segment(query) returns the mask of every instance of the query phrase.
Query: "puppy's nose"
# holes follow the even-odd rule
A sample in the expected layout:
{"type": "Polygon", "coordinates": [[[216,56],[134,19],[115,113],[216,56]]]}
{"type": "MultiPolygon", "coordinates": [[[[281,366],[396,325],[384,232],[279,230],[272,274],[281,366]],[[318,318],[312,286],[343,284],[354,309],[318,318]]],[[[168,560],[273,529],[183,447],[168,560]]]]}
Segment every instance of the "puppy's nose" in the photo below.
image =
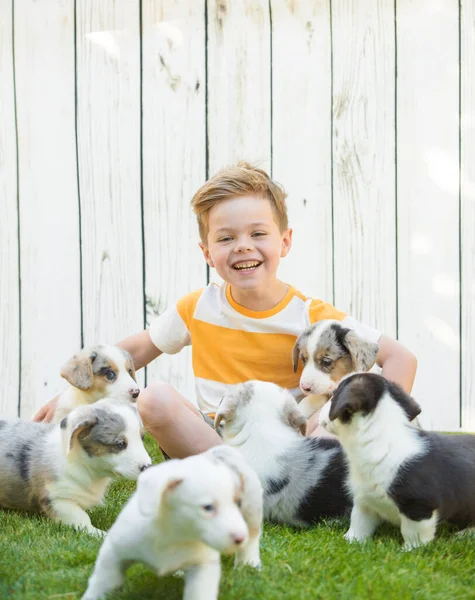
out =
{"type": "Polygon", "coordinates": [[[129,393],[132,397],[132,398],[136,399],[138,396],[140,392],[141,391],[137,388],[131,388],[133,389],[129,389],[129,393]]]}
{"type": "Polygon", "coordinates": [[[231,534],[231,538],[232,538],[234,544],[239,545],[245,540],[245,536],[244,536],[240,534],[231,534]]]}
{"type": "Polygon", "coordinates": [[[301,390],[305,392],[310,392],[311,390],[311,384],[303,383],[301,383],[300,386],[301,390]]]}
{"type": "Polygon", "coordinates": [[[145,464],[140,467],[140,471],[142,472],[146,470],[147,469],[153,465],[150,463],[146,464],[145,464]]]}

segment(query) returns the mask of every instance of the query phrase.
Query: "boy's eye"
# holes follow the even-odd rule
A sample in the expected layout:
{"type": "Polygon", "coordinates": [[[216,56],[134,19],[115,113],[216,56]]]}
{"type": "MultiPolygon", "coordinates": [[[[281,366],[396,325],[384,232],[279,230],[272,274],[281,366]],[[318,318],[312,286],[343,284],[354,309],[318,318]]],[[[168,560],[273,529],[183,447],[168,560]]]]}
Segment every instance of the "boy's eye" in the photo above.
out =
{"type": "Polygon", "coordinates": [[[219,237],[218,242],[226,242],[231,240],[232,239],[231,236],[226,236],[224,237],[220,238],[219,237]]]}
{"type": "Polygon", "coordinates": [[[263,236],[267,234],[264,232],[255,232],[251,235],[254,237],[263,236]]]}

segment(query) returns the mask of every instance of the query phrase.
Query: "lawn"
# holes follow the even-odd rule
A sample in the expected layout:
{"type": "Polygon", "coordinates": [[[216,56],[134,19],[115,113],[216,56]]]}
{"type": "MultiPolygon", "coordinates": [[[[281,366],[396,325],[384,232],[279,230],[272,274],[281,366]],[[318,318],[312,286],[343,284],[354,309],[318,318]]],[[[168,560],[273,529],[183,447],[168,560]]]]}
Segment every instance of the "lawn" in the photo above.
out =
{"type": "MultiPolygon", "coordinates": [[[[233,569],[231,557],[224,557],[220,600],[330,599],[411,599],[450,600],[475,598],[475,538],[455,538],[449,527],[442,527],[436,540],[427,547],[408,552],[401,552],[401,538],[397,529],[389,526],[382,527],[373,540],[362,546],[348,544],[341,538],[348,525],[347,521],[333,522],[300,532],[284,526],[265,525],[261,548],[263,568],[260,573],[248,568],[233,569]]],[[[85,588],[101,542],[92,536],[52,522],[38,516],[27,517],[11,512],[0,511],[0,599],[15,598],[20,600],[59,599],[72,600],[80,598],[85,588]]],[[[184,580],[174,576],[159,578],[140,564],[129,568],[125,587],[109,597],[114,599],[149,600],[181,600],[184,580]]],[[[105,529],[109,527],[134,488],[134,483],[117,481],[109,488],[105,504],[90,512],[93,525],[105,529]]],[[[147,438],[147,447],[155,463],[160,460],[153,440],[147,438]]]]}

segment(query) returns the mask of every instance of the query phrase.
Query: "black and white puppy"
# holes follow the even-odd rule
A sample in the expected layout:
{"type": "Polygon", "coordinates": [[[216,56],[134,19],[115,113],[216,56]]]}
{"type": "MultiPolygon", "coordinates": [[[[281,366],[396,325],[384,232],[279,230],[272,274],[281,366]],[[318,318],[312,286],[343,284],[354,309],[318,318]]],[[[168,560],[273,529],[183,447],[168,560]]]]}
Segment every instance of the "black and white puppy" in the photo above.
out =
{"type": "Polygon", "coordinates": [[[421,411],[419,405],[397,385],[376,374],[354,374],[342,381],[329,403],[324,406],[320,415],[320,422],[328,431],[336,434],[347,454],[349,465],[349,487],[354,499],[350,528],[345,536],[348,541],[362,541],[371,536],[379,523],[384,520],[400,526],[405,548],[409,549],[430,542],[435,536],[437,524],[445,519],[462,527],[475,525],[475,435],[454,435],[423,431],[414,428],[410,423],[421,411]]]}
{"type": "Polygon", "coordinates": [[[300,380],[300,387],[305,396],[301,401],[299,406],[304,416],[308,418],[323,406],[337,387],[340,381],[351,373],[368,371],[374,367],[379,347],[376,343],[366,340],[353,330],[342,326],[340,322],[335,320],[322,320],[306,328],[299,336],[293,350],[293,360],[294,372],[297,372],[299,356],[304,366],[300,380]]]}
{"type": "Polygon", "coordinates": [[[257,381],[250,381],[235,387],[235,391],[222,399],[215,417],[215,428],[222,424],[220,432],[225,443],[239,450],[252,468],[256,471],[264,491],[264,519],[296,526],[307,526],[324,518],[349,514],[352,504],[344,484],[347,476],[347,468],[344,453],[338,440],[329,438],[304,438],[306,422],[290,392],[272,383],[257,381]]]}
{"type": "Polygon", "coordinates": [[[141,471],[152,464],[142,441],[144,432],[136,407],[124,402],[109,400],[102,400],[90,405],[79,406],[63,419],[60,425],[37,423],[22,420],[8,421],[0,420],[0,507],[32,512],[40,512],[53,519],[98,534],[104,533],[93,527],[86,510],[102,501],[107,486],[113,477],[121,475],[129,479],[137,479],[141,471]]]}

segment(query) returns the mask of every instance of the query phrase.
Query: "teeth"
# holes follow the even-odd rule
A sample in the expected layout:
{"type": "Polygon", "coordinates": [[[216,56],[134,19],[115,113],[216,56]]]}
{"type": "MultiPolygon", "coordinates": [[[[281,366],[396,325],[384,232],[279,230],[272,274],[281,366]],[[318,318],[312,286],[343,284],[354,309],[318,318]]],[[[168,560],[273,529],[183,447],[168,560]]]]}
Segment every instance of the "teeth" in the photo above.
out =
{"type": "Polygon", "coordinates": [[[244,262],[234,265],[234,268],[239,270],[240,269],[246,269],[256,267],[260,264],[258,261],[251,261],[247,262],[244,262]]]}

